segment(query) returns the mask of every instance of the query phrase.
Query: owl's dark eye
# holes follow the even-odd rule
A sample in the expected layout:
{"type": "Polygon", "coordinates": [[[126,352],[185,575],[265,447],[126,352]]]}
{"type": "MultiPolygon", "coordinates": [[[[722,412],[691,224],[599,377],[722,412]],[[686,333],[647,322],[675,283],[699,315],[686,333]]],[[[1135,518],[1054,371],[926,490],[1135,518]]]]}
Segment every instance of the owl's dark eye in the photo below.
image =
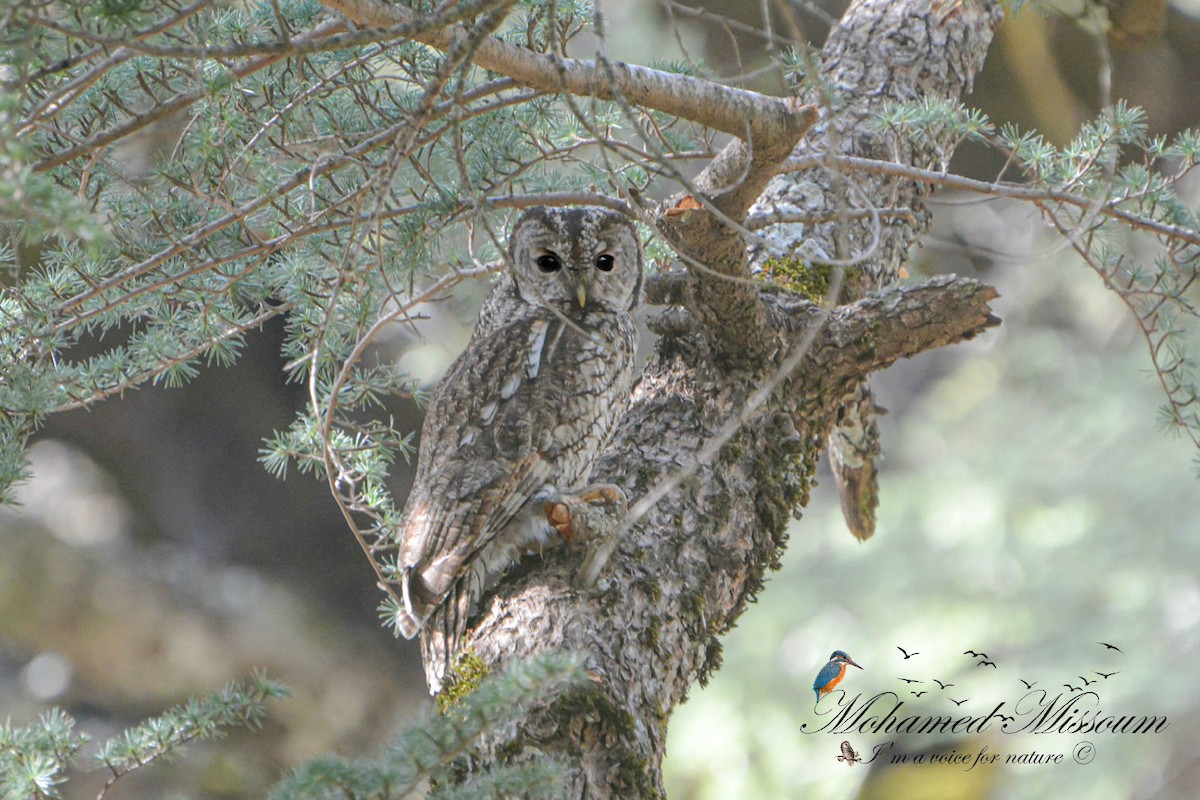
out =
{"type": "Polygon", "coordinates": [[[561,263],[558,257],[554,254],[550,253],[538,257],[535,262],[541,272],[548,273],[556,271],[561,268],[561,263]]]}
{"type": "Polygon", "coordinates": [[[602,254],[595,259],[595,264],[596,268],[602,271],[607,272],[612,270],[614,266],[614,256],[607,254],[602,254]]]}

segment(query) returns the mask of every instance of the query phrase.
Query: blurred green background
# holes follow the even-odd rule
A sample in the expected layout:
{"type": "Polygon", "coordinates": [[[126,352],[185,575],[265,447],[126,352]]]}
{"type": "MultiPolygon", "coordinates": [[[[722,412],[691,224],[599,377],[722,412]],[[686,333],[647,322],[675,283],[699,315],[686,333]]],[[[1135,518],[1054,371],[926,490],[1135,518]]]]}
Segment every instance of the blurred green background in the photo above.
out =
{"type": "MultiPolygon", "coordinates": [[[[973,342],[896,365],[873,382],[887,408],[879,533],[861,545],[846,532],[826,468],[779,571],[725,642],[725,667],[672,718],[666,770],[671,798],[1117,798],[1200,797],[1200,652],[1200,501],[1191,447],[1159,432],[1156,413],[1162,401],[1143,342],[1127,311],[1026,206],[941,194],[934,200],[935,226],[908,267],[914,278],[948,271],[974,275],[999,287],[1003,325],[973,342]],[[887,740],[908,751],[1065,752],[1083,736],[1026,735],[973,738],[805,735],[800,727],[822,724],[812,707],[811,680],[833,649],[846,649],[865,668],[845,680],[850,693],[905,692],[899,676],[925,681],[930,694],[906,699],[906,713],[952,713],[932,678],[956,684],[949,694],[975,713],[1020,696],[1018,677],[1053,687],[1097,671],[1120,671],[1102,685],[1102,707],[1116,714],[1168,715],[1171,727],[1157,735],[1093,734],[1094,762],[976,769],[925,766],[888,770],[836,761],[843,738],[864,756],[887,740]],[[985,650],[999,666],[980,669],[962,652],[985,650]],[[898,646],[921,654],[904,662],[898,646]]],[[[51,419],[32,450],[36,478],[20,490],[21,508],[0,511],[0,715],[19,723],[56,704],[76,715],[87,734],[101,739],[192,694],[210,691],[259,667],[296,688],[297,698],[276,706],[265,731],[191,749],[188,759],[129,778],[122,797],[239,797],[259,795],[287,765],[323,752],[362,753],[427,702],[415,649],[376,625],[374,577],[321,483],[299,476],[276,482],[255,462],[260,440],[288,424],[304,400],[302,388],[284,384],[277,327],[256,335],[236,368],[209,370],[183,390],[144,389],[96,408],[51,419]]],[[[1005,23],[969,102],[999,121],[1039,128],[1060,144],[1098,107],[1095,37],[1069,21],[1028,11],[1005,23]]],[[[1166,135],[1199,122],[1200,3],[1172,4],[1162,36],[1113,52],[1115,93],[1147,108],[1153,128],[1166,135]]],[[[608,0],[611,57],[699,58],[725,76],[751,72],[765,59],[759,41],[668,6],[608,0]]],[[[432,380],[464,344],[484,285],[470,286],[415,335],[397,330],[391,343],[398,359],[432,380]]],[[[991,154],[968,150],[954,166],[972,177],[992,177],[1000,162],[991,154]]],[[[707,10],[760,25],[760,3],[705,2],[707,10]]],[[[799,9],[793,19],[818,43],[827,27],[821,14],[799,9]]],[[[94,796],[103,774],[78,778],[68,796],[94,796]]],[[[398,400],[392,411],[412,430],[420,426],[419,410],[398,400]]],[[[402,495],[409,477],[401,464],[395,480],[402,495]]],[[[769,71],[757,86],[772,90],[769,71]]]]}

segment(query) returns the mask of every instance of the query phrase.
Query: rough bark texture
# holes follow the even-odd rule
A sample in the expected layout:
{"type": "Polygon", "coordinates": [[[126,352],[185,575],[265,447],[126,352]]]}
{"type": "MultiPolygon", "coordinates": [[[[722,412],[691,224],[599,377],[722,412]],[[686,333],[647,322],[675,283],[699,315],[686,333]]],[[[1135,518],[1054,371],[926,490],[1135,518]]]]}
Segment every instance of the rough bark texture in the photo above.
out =
{"type": "MultiPolygon", "coordinates": [[[[800,98],[808,102],[820,102],[823,93],[834,95],[841,108],[815,127],[795,151],[796,160],[819,159],[824,152],[892,161],[936,169],[944,168],[953,152],[954,141],[903,130],[871,133],[867,120],[887,103],[927,99],[958,102],[970,89],[1001,16],[999,4],[993,2],[860,0],[851,5],[840,25],[832,30],[821,56],[825,89],[806,84],[800,98]]],[[[847,174],[816,165],[808,170],[779,175],[770,183],[752,210],[755,215],[780,214],[826,220],[815,224],[784,222],[760,229],[765,242],[755,249],[755,264],[760,267],[769,255],[852,258],[867,251],[874,237],[870,218],[840,219],[839,213],[874,206],[878,209],[903,209],[906,213],[883,213],[877,250],[861,264],[862,280],[849,279],[850,299],[894,283],[910,245],[928,226],[928,213],[920,201],[931,191],[929,186],[889,175],[847,174]]]]}
{"type": "MultiPolygon", "coordinates": [[[[833,30],[822,54],[824,82],[801,87],[801,98],[816,103],[824,96],[834,98],[840,110],[797,147],[797,158],[819,161],[823,153],[857,155],[944,170],[956,143],[947,137],[905,135],[904,130],[869,135],[863,123],[887,101],[936,100],[955,102],[969,89],[1000,13],[996,5],[947,2],[941,4],[868,2],[855,4],[844,23],[833,30]]],[[[764,241],[755,247],[754,268],[770,273],[793,268],[796,257],[854,263],[846,272],[841,300],[850,301],[897,282],[900,264],[915,236],[926,231],[930,219],[922,201],[929,187],[891,176],[847,176],[824,165],[778,177],[763,194],[753,212],[763,218],[803,218],[829,220],[815,224],[784,222],[762,228],[764,241]],[[860,214],[868,205],[884,210],[878,222],[860,214]],[[849,211],[861,212],[853,219],[837,219],[849,211]]],[[[830,462],[847,524],[856,538],[865,539],[874,534],[878,489],[876,474],[881,447],[874,396],[864,381],[843,399],[829,444],[830,462]]]]}
{"type": "MultiPolygon", "coordinates": [[[[634,403],[592,479],[617,483],[635,500],[681,469],[694,471],[622,536],[596,587],[578,588],[579,553],[563,550],[501,585],[464,643],[489,669],[551,649],[584,651],[595,684],[532,715],[516,729],[498,733],[472,757],[479,762],[533,760],[552,753],[574,767],[563,797],[657,797],[663,794],[660,768],[670,713],[697,680],[702,682],[720,663],[720,635],[731,627],[779,558],[793,513],[805,504],[814,468],[842,398],[868,374],[906,356],[971,337],[998,321],[987,310],[995,291],[972,280],[949,277],[886,290],[828,312],[796,295],[752,287],[743,243],[708,209],[660,215],[660,229],[683,254],[710,267],[664,278],[651,295],[675,303],[658,323],[662,339],[635,392],[634,403]],[[715,446],[734,419],[743,420],[735,435],[715,446]],[[776,383],[764,400],[755,394],[776,383]],[[744,279],[724,282],[716,272],[744,279]]],[[[861,131],[862,114],[881,98],[954,97],[966,89],[982,61],[1001,12],[988,1],[929,6],[927,1],[866,0],[854,4],[824,50],[830,78],[854,99],[833,139],[809,138],[809,149],[834,140],[845,154],[883,156],[924,164],[932,153],[909,142],[884,142],[861,131]]],[[[801,210],[844,208],[836,194],[842,178],[832,173],[776,177],[759,209],[779,208],[781,198],[808,197],[801,210]]],[[[914,238],[924,230],[924,215],[915,210],[910,219],[884,221],[884,236],[862,271],[870,276],[895,274],[914,238]]],[[[828,224],[801,230],[806,246],[832,255],[870,240],[869,229],[828,224]]],[[[924,189],[910,182],[884,178],[869,196],[875,204],[913,208],[924,189]]],[[[718,211],[741,220],[751,200],[744,189],[706,186],[718,211]]],[[[767,232],[784,253],[796,253],[791,227],[767,232]]],[[[744,174],[752,182],[762,178],[756,166],[744,174]]]]}
{"type": "MultiPolygon", "coordinates": [[[[531,758],[553,752],[579,768],[567,797],[654,797],[662,795],[660,769],[669,715],[697,679],[703,682],[720,663],[719,635],[728,630],[761,586],[766,570],[777,565],[793,510],[805,504],[814,467],[840,398],[863,374],[924,350],[966,339],[996,322],[987,309],[995,291],[970,279],[943,277],[871,297],[828,314],[791,294],[766,298],[771,329],[788,341],[800,341],[813,325],[821,328],[800,365],[761,411],[687,482],[659,503],[621,542],[594,590],[577,588],[578,555],[557,552],[523,578],[508,583],[493,599],[466,645],[491,668],[547,650],[583,651],[598,680],[595,686],[533,716],[520,730],[500,735],[480,757],[531,758]]],[[[664,338],[637,391],[634,404],[595,477],[622,485],[631,498],[642,495],[660,478],[688,466],[730,417],[739,414],[756,388],[771,377],[762,364],[741,372],[710,364],[704,340],[696,333],[664,338]]],[[[784,348],[770,362],[772,369],[790,353],[784,348]]]]}

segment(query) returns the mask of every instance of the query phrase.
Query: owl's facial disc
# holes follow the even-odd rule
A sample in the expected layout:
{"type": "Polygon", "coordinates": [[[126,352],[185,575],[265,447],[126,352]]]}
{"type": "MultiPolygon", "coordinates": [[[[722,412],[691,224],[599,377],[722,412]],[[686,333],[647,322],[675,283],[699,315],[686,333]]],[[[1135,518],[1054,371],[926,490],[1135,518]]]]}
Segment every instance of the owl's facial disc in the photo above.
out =
{"type": "Polygon", "coordinates": [[[640,287],[641,247],[633,225],[616,212],[590,207],[586,208],[532,208],[519,219],[515,228],[513,257],[520,293],[532,303],[553,306],[561,312],[576,315],[594,310],[625,313],[637,302],[640,287]]]}

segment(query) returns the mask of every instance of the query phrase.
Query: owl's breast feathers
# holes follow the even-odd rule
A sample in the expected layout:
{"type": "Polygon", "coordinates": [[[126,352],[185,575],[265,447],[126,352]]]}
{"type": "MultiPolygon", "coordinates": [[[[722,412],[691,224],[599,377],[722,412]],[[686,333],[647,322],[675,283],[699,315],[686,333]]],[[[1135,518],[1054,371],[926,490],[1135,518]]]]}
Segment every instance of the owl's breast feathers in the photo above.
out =
{"type": "Polygon", "coordinates": [[[521,550],[521,543],[505,541],[516,534],[506,530],[527,502],[542,490],[568,491],[586,482],[596,459],[625,410],[633,375],[637,333],[631,315],[593,310],[586,329],[543,308],[532,310],[476,339],[454,363],[432,395],[422,434],[416,479],[405,508],[403,528],[398,532],[405,609],[399,628],[408,639],[417,634],[428,616],[471,568],[485,546],[521,550]]]}

